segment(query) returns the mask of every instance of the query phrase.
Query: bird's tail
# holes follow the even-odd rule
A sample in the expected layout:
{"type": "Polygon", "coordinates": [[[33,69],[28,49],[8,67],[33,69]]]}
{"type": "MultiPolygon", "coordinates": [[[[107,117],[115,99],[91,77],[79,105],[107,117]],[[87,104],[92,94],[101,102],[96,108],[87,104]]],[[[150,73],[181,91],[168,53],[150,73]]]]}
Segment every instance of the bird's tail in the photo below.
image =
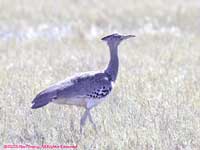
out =
{"type": "Polygon", "coordinates": [[[32,102],[33,104],[31,108],[34,109],[36,109],[44,106],[48,104],[51,100],[51,97],[50,99],[48,95],[40,95],[40,94],[36,96],[32,102]]]}

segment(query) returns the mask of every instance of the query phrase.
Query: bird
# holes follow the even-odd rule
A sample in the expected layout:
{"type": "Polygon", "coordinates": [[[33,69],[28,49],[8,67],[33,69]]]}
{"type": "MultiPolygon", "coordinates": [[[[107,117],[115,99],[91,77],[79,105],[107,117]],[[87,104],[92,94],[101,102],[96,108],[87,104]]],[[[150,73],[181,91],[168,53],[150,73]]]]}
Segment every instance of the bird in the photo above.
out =
{"type": "Polygon", "coordinates": [[[132,37],[135,37],[135,35],[122,35],[115,33],[104,37],[101,40],[106,42],[109,48],[110,54],[110,59],[107,67],[100,71],[95,71],[80,73],[77,75],[68,78],[53,85],[42,91],[33,99],[31,108],[34,109],[40,108],[50,103],[62,104],[80,106],[85,108],[85,111],[80,120],[80,133],[82,133],[83,127],[88,117],[90,122],[93,126],[94,130],[97,131],[96,125],[91,115],[90,110],[96,106],[100,103],[105,100],[105,98],[111,93],[114,84],[117,78],[119,65],[118,51],[118,47],[121,42],[132,37]]]}

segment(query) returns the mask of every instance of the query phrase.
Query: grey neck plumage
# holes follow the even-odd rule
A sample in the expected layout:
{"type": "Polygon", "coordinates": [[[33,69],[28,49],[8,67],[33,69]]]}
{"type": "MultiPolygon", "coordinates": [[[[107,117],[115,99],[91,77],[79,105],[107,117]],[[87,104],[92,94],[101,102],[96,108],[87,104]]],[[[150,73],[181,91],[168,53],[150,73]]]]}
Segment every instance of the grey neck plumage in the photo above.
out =
{"type": "Polygon", "coordinates": [[[111,44],[113,43],[109,44],[108,42],[108,44],[110,51],[110,60],[108,66],[105,71],[105,73],[109,74],[111,77],[111,81],[115,81],[117,77],[119,64],[118,53],[118,44],[111,44]]]}

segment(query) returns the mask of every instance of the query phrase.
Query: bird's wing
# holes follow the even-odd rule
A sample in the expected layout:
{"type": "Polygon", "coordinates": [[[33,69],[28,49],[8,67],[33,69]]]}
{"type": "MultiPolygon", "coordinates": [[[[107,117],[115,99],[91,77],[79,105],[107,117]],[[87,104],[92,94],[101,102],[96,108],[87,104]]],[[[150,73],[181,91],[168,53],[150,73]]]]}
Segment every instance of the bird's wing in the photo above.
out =
{"type": "Polygon", "coordinates": [[[37,95],[32,102],[33,104],[32,108],[35,109],[43,106],[54,100],[56,101],[56,99],[63,98],[67,100],[69,98],[101,98],[106,96],[110,92],[112,87],[111,84],[110,77],[108,76],[104,73],[90,72],[86,72],[88,73],[83,73],[72,77],[65,80],[57,83],[44,90],[37,95]]]}
{"type": "Polygon", "coordinates": [[[56,99],[58,96],[73,97],[73,95],[77,95],[79,93],[81,94],[82,89],[81,91],[82,86],[85,86],[82,84],[86,82],[83,81],[93,80],[91,79],[98,73],[96,72],[84,72],[86,73],[75,74],[77,75],[68,78],[64,80],[52,85],[46,89],[40,92],[35,98],[32,102],[33,103],[34,103],[36,99],[43,97],[48,97],[48,99],[56,99]]]}
{"type": "Polygon", "coordinates": [[[112,87],[111,85],[110,78],[104,73],[91,72],[87,72],[69,78],[63,81],[57,83],[44,90],[37,95],[32,102],[32,103],[36,103],[41,106],[46,104],[50,102],[54,99],[55,100],[58,98],[62,98],[66,99],[71,98],[101,98],[105,96],[110,92],[112,87]]]}
{"type": "Polygon", "coordinates": [[[73,83],[69,86],[64,86],[57,91],[57,96],[60,97],[66,98],[70,97],[88,98],[88,97],[95,98],[101,98],[105,96],[111,91],[112,87],[111,83],[110,78],[107,74],[103,73],[99,73],[93,72],[91,73],[85,73],[81,75],[71,79],[71,83],[73,83]]]}

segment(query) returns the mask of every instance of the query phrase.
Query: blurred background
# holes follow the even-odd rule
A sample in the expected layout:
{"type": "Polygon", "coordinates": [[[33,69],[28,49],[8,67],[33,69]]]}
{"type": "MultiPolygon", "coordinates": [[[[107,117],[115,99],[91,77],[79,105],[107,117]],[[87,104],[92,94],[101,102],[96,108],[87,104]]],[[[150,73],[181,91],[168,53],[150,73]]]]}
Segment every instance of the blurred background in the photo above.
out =
{"type": "Polygon", "coordinates": [[[99,0],[42,0],[38,1],[24,0],[0,0],[0,118],[0,145],[10,144],[39,145],[45,144],[64,145],[78,145],[78,149],[135,149],[139,150],[170,149],[183,150],[200,149],[200,58],[200,1],[196,0],[125,0],[99,0]],[[107,46],[99,39],[111,33],[134,34],[136,38],[125,42],[119,47],[120,66],[119,75],[113,93],[104,102],[91,111],[97,124],[98,136],[87,121],[83,136],[80,142],[79,125],[79,119],[84,110],[76,107],[51,104],[41,109],[31,110],[31,101],[38,92],[54,83],[78,72],[103,69],[108,64],[109,54],[107,46]]]}

